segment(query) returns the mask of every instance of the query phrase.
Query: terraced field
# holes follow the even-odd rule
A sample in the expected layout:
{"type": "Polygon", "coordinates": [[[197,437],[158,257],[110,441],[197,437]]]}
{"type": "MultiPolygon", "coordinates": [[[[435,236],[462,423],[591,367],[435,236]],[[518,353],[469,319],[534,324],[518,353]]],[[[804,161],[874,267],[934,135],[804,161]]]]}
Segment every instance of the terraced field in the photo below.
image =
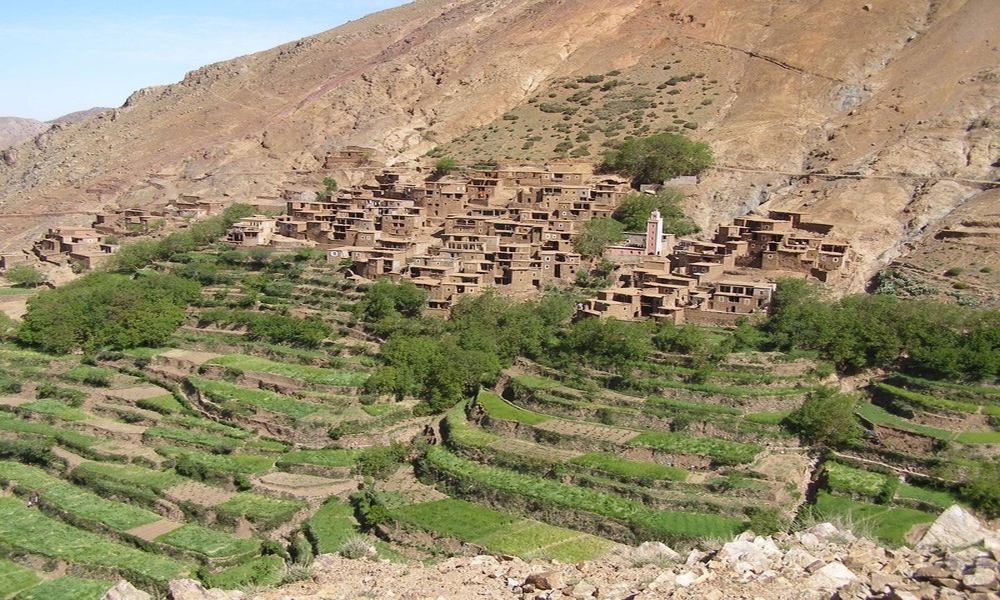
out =
{"type": "Polygon", "coordinates": [[[660,539],[682,549],[751,529],[765,533],[787,527],[794,518],[849,518],[890,543],[906,543],[906,534],[958,499],[956,477],[999,451],[1000,388],[928,381],[896,373],[859,392],[855,418],[868,430],[864,437],[821,457],[804,446],[781,423],[826,377],[814,362],[746,351],[706,369],[691,367],[686,357],[659,353],[624,374],[589,367],[568,373],[522,359],[501,374],[497,384],[440,415],[420,414],[416,398],[377,394],[365,387],[379,362],[375,339],[359,329],[349,309],[361,296],[354,284],[314,258],[251,259],[246,252],[178,255],[173,265],[214,266],[198,307],[164,347],[56,358],[7,344],[0,347],[0,549],[16,559],[0,561],[0,597],[97,597],[122,575],[156,593],[174,576],[194,576],[210,586],[233,587],[280,583],[293,565],[360,540],[387,557],[425,560],[445,554],[486,551],[575,562],[599,556],[618,545],[660,539]],[[281,327],[305,317],[320,319],[330,332],[320,341],[281,340],[281,327]],[[385,462],[395,442],[402,442],[402,453],[385,462]]]}

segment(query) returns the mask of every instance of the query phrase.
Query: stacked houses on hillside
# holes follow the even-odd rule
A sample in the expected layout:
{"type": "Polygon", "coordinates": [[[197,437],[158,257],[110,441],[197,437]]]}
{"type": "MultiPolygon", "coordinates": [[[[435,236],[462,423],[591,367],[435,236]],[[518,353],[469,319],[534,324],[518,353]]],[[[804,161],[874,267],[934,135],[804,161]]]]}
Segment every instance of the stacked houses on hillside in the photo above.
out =
{"type": "MultiPolygon", "coordinates": [[[[316,197],[288,199],[286,214],[274,220],[274,235],[314,244],[326,250],[330,261],[346,266],[363,278],[408,279],[429,293],[431,310],[445,312],[463,295],[493,287],[514,298],[530,297],[550,285],[571,285],[586,266],[573,244],[586,220],[609,217],[630,189],[626,181],[613,177],[593,175],[589,165],[556,164],[535,167],[519,166],[477,171],[467,179],[445,177],[426,181],[410,180],[406,171],[385,171],[375,177],[377,184],[316,197]]],[[[731,324],[740,316],[761,312],[769,304],[776,275],[792,273],[825,281],[839,273],[847,257],[847,244],[830,242],[831,225],[807,222],[801,212],[773,211],[766,217],[746,216],[719,227],[713,240],[677,239],[665,233],[658,213],[652,216],[645,232],[631,232],[625,243],[609,248],[604,257],[616,264],[613,285],[580,306],[580,314],[631,320],[646,318],[731,324]]],[[[247,246],[247,232],[262,225],[241,223],[230,232],[230,241],[247,246]]],[[[254,245],[264,240],[255,233],[254,245]]]]}

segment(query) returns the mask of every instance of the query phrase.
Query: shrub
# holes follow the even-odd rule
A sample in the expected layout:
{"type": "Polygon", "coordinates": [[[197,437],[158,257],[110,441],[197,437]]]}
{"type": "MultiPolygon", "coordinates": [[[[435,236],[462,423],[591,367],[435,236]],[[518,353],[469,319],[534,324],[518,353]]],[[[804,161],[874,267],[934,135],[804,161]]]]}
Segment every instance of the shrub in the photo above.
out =
{"type": "Polygon", "coordinates": [[[964,271],[964,269],[960,267],[952,267],[945,271],[944,275],[950,277],[955,277],[961,275],[964,271]]]}
{"type": "Polygon", "coordinates": [[[339,553],[346,558],[351,559],[358,559],[367,556],[373,556],[376,552],[375,547],[367,536],[359,535],[351,537],[344,542],[339,549],[339,553]]]}

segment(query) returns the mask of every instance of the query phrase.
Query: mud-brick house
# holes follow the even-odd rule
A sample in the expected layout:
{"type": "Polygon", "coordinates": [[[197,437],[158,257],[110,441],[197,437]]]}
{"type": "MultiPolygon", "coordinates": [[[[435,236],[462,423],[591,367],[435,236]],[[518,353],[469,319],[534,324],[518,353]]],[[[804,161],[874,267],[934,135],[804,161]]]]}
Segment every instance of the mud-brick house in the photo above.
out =
{"type": "Polygon", "coordinates": [[[24,251],[16,253],[6,253],[0,254],[0,270],[6,270],[12,267],[30,263],[32,259],[28,253],[24,251]]]}
{"type": "Polygon", "coordinates": [[[416,206],[424,208],[424,212],[428,225],[437,226],[441,225],[446,217],[453,214],[460,214],[465,211],[468,198],[468,186],[465,181],[447,180],[440,180],[425,183],[423,187],[408,188],[407,192],[413,199],[416,206]]]}
{"type": "Polygon", "coordinates": [[[165,214],[187,219],[199,219],[220,214],[230,202],[220,200],[207,200],[195,195],[183,195],[168,204],[165,210],[165,214]]]}
{"type": "Polygon", "coordinates": [[[708,286],[710,293],[710,298],[705,310],[743,315],[764,311],[769,306],[776,287],[776,283],[765,281],[757,281],[741,279],[725,279],[711,282],[708,286]]]}
{"type": "Polygon", "coordinates": [[[326,155],[323,168],[328,170],[352,166],[361,166],[371,163],[376,154],[376,149],[358,146],[347,146],[336,152],[326,155]]]}
{"type": "Polygon", "coordinates": [[[261,215],[254,215],[243,219],[233,224],[227,232],[226,237],[227,241],[241,247],[253,247],[269,245],[273,239],[277,230],[277,220],[273,217],[261,215]]]}

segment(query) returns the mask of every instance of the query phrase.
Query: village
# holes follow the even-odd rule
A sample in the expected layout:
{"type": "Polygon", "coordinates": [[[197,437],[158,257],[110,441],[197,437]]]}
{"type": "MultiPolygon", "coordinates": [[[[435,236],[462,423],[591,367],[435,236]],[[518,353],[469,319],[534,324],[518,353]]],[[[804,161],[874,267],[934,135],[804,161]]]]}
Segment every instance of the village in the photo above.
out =
{"type": "MultiPolygon", "coordinates": [[[[627,232],[625,241],[609,246],[600,257],[584,257],[573,249],[585,222],[610,216],[626,195],[635,192],[622,177],[595,174],[591,163],[556,163],[541,165],[481,166],[469,175],[438,174],[426,177],[412,169],[378,169],[373,184],[321,192],[287,190],[281,199],[268,199],[254,205],[263,213],[238,221],[227,233],[226,240],[237,247],[312,248],[324,250],[327,260],[362,280],[408,280],[428,292],[430,312],[446,314],[460,297],[493,288],[512,298],[525,300],[550,287],[570,287],[603,258],[615,266],[608,277],[610,285],[578,305],[579,316],[733,326],[738,318],[764,313],[780,277],[805,277],[825,282],[840,276],[849,255],[849,244],[834,237],[831,225],[809,221],[807,213],[771,210],[766,216],[746,215],[718,227],[710,239],[680,238],[664,231],[663,218],[654,210],[644,231],[627,232]]],[[[53,228],[25,255],[0,255],[0,269],[32,260],[72,264],[77,271],[91,270],[111,255],[126,236],[172,229],[192,220],[220,213],[226,202],[183,196],[157,212],[135,209],[97,216],[91,228],[53,228]]],[[[326,159],[328,169],[367,161],[366,149],[350,147],[326,159]]]]}

